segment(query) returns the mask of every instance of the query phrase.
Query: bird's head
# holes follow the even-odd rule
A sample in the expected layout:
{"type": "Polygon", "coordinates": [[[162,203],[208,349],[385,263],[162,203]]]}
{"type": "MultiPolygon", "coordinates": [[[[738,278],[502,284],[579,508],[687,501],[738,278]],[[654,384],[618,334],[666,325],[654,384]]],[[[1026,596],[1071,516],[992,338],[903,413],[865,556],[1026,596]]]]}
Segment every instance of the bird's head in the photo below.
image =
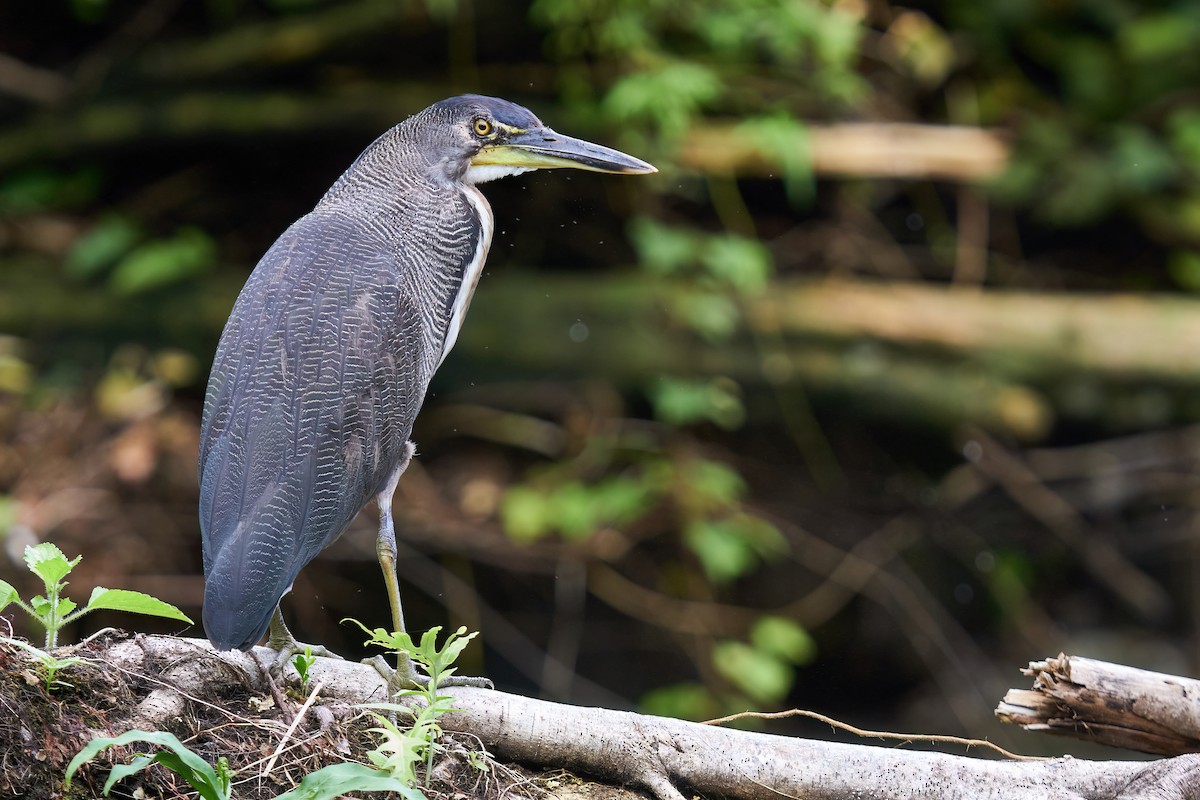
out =
{"type": "Polygon", "coordinates": [[[501,99],[477,95],[464,95],[441,101],[413,119],[419,125],[426,153],[434,154],[433,165],[446,179],[474,184],[538,169],[571,168],[618,174],[639,174],[657,172],[656,168],[648,163],[613,149],[560,134],[547,127],[529,109],[501,99]]]}

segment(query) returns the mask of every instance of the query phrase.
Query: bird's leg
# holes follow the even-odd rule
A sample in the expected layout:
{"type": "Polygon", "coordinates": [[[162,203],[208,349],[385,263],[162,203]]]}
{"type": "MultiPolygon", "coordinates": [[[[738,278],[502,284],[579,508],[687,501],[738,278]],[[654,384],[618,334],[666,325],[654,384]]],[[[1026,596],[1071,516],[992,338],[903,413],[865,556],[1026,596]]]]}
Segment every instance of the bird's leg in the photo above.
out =
{"type": "Polygon", "coordinates": [[[314,655],[338,659],[342,657],[321,645],[308,645],[298,642],[287,627],[278,604],[272,615],[268,630],[267,647],[276,653],[270,669],[271,673],[277,676],[281,675],[283,670],[292,657],[308,650],[314,655]]]}
{"type": "MultiPolygon", "coordinates": [[[[415,450],[415,445],[410,441],[405,443],[403,458],[384,489],[376,498],[379,509],[379,525],[376,548],[378,561],[382,570],[391,612],[393,632],[406,632],[399,590],[396,563],[396,543],[392,507],[392,499],[400,477],[407,467],[415,450]]],[[[395,671],[389,678],[389,694],[395,694],[397,690],[412,688],[417,685],[417,676],[408,654],[402,652],[397,654],[397,663],[395,671]]]]}
{"type": "MultiPolygon", "coordinates": [[[[404,457],[384,490],[376,496],[380,517],[377,545],[377,556],[384,577],[395,632],[406,632],[398,585],[396,562],[396,542],[392,509],[392,498],[400,477],[408,465],[416,447],[411,441],[406,443],[404,457]]],[[[397,655],[396,670],[390,674],[383,657],[377,657],[369,662],[388,680],[389,695],[395,696],[398,691],[428,684],[428,676],[418,674],[408,654],[402,652],[397,655]]],[[[472,686],[492,689],[492,682],[485,678],[453,676],[440,682],[444,686],[472,686]]]]}

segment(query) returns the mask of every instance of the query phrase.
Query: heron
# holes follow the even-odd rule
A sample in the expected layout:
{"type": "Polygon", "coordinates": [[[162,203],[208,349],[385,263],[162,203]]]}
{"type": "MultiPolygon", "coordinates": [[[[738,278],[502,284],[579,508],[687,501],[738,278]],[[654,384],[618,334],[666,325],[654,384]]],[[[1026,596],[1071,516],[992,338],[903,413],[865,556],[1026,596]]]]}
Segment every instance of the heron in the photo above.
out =
{"type": "MultiPolygon", "coordinates": [[[[654,166],[622,152],[554,132],[525,107],[497,98],[466,94],[440,101],[397,124],[367,147],[310,212],[289,227],[261,258],[239,294],[218,344],[205,396],[199,453],[201,527],[205,578],[203,626],[216,650],[249,650],[269,631],[268,645],[283,655],[298,649],[278,606],[302,568],[341,535],[363,508],[374,501],[379,510],[376,552],[387,590],[393,631],[406,630],[398,586],[392,500],[398,481],[416,452],[410,434],[432,378],[455,344],[488,254],[494,226],[493,213],[477,184],[538,169],[571,168],[617,174],[653,173],[654,166]]],[[[411,686],[420,678],[402,657],[394,674],[400,686],[411,686]]]]}

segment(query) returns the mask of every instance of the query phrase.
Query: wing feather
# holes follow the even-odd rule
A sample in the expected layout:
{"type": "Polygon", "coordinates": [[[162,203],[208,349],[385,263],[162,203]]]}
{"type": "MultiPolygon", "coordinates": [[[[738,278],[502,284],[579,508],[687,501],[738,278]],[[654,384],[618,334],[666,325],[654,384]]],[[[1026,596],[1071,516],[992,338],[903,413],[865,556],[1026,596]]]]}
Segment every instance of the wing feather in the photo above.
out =
{"type": "Polygon", "coordinates": [[[221,649],[248,648],[261,638],[275,606],[300,569],[343,531],[363,506],[382,489],[397,467],[431,376],[439,361],[449,319],[428,324],[420,310],[451,308],[442,295],[455,293],[477,244],[469,238],[448,254],[413,253],[401,242],[381,241],[377,231],[340,212],[318,210],[293,225],[266,254],[240,294],[219,345],[206,397],[200,448],[201,514],[206,582],[204,621],[209,638],[221,649]],[[429,281],[428,274],[451,275],[450,286],[429,281]]]}

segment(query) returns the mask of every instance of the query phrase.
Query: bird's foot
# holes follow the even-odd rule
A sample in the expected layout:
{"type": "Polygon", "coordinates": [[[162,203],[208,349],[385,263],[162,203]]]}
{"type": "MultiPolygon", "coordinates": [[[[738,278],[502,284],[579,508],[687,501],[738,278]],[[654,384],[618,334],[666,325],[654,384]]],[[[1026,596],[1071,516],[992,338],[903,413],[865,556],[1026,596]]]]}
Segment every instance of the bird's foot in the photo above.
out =
{"type": "Polygon", "coordinates": [[[309,655],[342,660],[343,657],[321,645],[309,645],[294,641],[290,644],[278,649],[272,646],[271,649],[275,651],[275,656],[270,668],[273,675],[277,677],[282,676],[284,670],[296,655],[309,655]]]}
{"type": "Polygon", "coordinates": [[[281,679],[287,666],[296,655],[306,655],[317,656],[341,660],[343,657],[321,645],[311,645],[299,642],[284,627],[284,636],[270,636],[266,646],[275,653],[274,657],[270,666],[270,672],[276,679],[281,679]]]}
{"type": "MultiPolygon", "coordinates": [[[[403,692],[428,687],[430,680],[429,676],[418,673],[409,658],[400,659],[399,668],[393,668],[381,654],[362,661],[372,667],[387,681],[389,697],[396,698],[403,692]]],[[[464,686],[488,689],[494,689],[493,683],[485,677],[459,676],[452,675],[439,681],[439,687],[451,687],[464,686]]]]}

